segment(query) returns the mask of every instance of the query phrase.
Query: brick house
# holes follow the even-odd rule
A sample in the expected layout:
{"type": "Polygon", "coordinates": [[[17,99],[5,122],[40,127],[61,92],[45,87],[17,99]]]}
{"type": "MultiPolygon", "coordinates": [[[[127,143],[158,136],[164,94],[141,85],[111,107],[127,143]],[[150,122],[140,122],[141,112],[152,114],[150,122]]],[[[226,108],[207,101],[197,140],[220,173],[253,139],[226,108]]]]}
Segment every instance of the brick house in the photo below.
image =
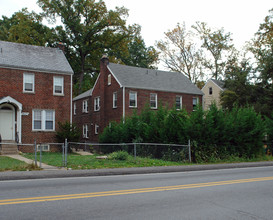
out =
{"type": "Polygon", "coordinates": [[[203,93],[186,77],[180,73],[148,69],[110,63],[107,57],[102,57],[100,64],[100,73],[95,83],[93,88],[83,95],[83,94],[73,99],[75,113],[73,117],[75,123],[82,129],[83,133],[82,138],[89,141],[98,141],[98,136],[111,121],[119,121],[131,114],[135,110],[139,113],[146,105],[150,106],[151,110],[156,110],[160,104],[171,108],[175,106],[178,109],[184,108],[189,112],[193,111],[194,107],[198,104],[202,104],[202,99],[203,93]],[[88,104],[88,111],[84,111],[85,106],[84,102],[88,104]]]}
{"type": "Polygon", "coordinates": [[[221,107],[220,100],[221,91],[222,93],[224,90],[224,82],[219,80],[211,79],[209,79],[201,90],[204,94],[203,99],[203,106],[204,110],[208,110],[211,104],[214,102],[219,109],[221,107]]]}
{"type": "MultiPolygon", "coordinates": [[[[58,128],[58,122],[72,121],[72,81],[73,71],[64,55],[63,51],[58,48],[52,48],[0,41],[0,134],[3,142],[8,141],[17,141],[20,143],[33,143],[35,139],[39,143],[50,143],[55,142],[55,132],[58,128]]],[[[19,150],[24,151],[30,151],[22,146],[19,150]]]]}

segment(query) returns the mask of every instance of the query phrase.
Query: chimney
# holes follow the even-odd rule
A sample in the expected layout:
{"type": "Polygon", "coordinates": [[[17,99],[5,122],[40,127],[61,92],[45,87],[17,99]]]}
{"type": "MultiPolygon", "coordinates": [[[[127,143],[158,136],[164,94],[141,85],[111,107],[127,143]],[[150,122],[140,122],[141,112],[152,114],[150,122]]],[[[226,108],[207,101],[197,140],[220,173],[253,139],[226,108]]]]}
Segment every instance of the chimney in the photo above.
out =
{"type": "Polygon", "coordinates": [[[64,54],[65,52],[65,45],[61,42],[59,42],[57,46],[58,46],[59,49],[63,51],[64,54]]]}
{"type": "Polygon", "coordinates": [[[107,55],[103,55],[101,59],[101,63],[102,63],[107,66],[109,63],[109,57],[108,59],[107,55]]]}

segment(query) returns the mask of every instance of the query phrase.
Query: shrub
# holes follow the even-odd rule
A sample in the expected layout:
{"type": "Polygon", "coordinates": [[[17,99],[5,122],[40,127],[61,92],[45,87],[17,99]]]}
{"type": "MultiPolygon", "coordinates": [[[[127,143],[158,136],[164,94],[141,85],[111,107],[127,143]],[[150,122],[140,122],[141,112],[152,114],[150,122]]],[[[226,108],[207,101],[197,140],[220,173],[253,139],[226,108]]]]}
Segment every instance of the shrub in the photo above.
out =
{"type": "Polygon", "coordinates": [[[128,152],[124,151],[116,151],[118,152],[114,152],[109,155],[109,158],[116,160],[120,160],[124,161],[128,159],[129,157],[129,156],[128,152]]]}
{"type": "MultiPolygon", "coordinates": [[[[256,113],[253,108],[235,108],[231,111],[226,111],[218,108],[213,104],[208,111],[204,111],[200,106],[190,114],[184,110],[178,111],[174,109],[169,110],[161,106],[155,111],[151,111],[148,107],[138,115],[135,113],[131,116],[125,119],[125,123],[113,123],[108,127],[104,131],[100,137],[100,141],[106,143],[133,143],[131,142],[144,143],[186,144],[189,139],[192,141],[192,161],[197,162],[226,159],[230,156],[245,158],[251,158],[259,156],[263,152],[262,144],[263,138],[266,130],[272,141],[272,120],[268,119],[264,122],[259,114],[256,113]]],[[[138,155],[143,155],[155,158],[168,158],[173,160],[179,160],[180,151],[174,151],[174,148],[170,149],[164,146],[146,146],[138,145],[137,148],[138,155]]],[[[107,150],[106,152],[124,150],[121,146],[117,146],[107,150]]]]}

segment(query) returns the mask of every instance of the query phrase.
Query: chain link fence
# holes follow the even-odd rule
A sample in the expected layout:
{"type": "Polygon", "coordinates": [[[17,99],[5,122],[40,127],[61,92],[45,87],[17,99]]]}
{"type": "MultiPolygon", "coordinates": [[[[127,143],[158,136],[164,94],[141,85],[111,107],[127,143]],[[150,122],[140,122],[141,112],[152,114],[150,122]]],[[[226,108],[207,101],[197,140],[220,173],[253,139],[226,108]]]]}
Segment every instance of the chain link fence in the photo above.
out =
{"type": "Polygon", "coordinates": [[[77,151],[81,150],[99,154],[110,154],[114,152],[121,151],[125,151],[134,156],[134,158],[139,157],[148,157],[158,159],[173,161],[187,161],[191,162],[191,144],[189,140],[187,144],[183,145],[173,144],[148,143],[103,143],[81,142],[71,142],[67,143],[69,148],[77,151]]]}

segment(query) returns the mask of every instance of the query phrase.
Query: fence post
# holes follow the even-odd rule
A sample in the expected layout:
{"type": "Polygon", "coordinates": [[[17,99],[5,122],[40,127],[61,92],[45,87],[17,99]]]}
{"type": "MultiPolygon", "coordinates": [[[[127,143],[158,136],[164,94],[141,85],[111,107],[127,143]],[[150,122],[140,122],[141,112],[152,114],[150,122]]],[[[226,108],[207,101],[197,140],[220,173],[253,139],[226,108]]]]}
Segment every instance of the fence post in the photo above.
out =
{"type": "Polygon", "coordinates": [[[189,138],[188,143],[189,157],[189,161],[191,164],[191,143],[189,138]]]}
{"type": "Polygon", "coordinates": [[[138,144],[134,143],[134,158],[136,162],[136,145],[138,144]]]}
{"type": "Polygon", "coordinates": [[[67,149],[68,145],[67,147],[68,142],[67,144],[67,139],[65,139],[65,166],[67,166],[67,149]]]}
{"type": "Polygon", "coordinates": [[[34,141],[34,145],[35,159],[35,167],[37,167],[37,149],[36,138],[34,141]]]}
{"type": "Polygon", "coordinates": [[[40,142],[40,168],[42,168],[42,144],[40,142]]]}
{"type": "Polygon", "coordinates": [[[62,143],[62,165],[64,168],[65,164],[64,165],[65,162],[65,157],[64,153],[65,155],[64,143],[62,143]]]}

